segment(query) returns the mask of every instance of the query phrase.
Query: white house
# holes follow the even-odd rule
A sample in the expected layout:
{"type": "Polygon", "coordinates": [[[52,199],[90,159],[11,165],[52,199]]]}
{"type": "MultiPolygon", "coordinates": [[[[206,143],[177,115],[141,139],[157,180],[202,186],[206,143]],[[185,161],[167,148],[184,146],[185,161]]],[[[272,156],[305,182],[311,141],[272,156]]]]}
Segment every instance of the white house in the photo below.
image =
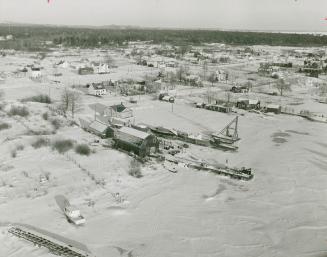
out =
{"type": "Polygon", "coordinates": [[[106,95],[107,91],[103,84],[101,83],[92,83],[91,85],[87,85],[88,89],[88,94],[96,96],[99,96],[106,95]]]}
{"type": "Polygon", "coordinates": [[[110,72],[109,65],[107,64],[94,63],[92,66],[93,67],[94,73],[99,74],[105,74],[110,72]]]}
{"type": "Polygon", "coordinates": [[[34,79],[36,79],[42,77],[42,73],[40,68],[32,67],[31,70],[31,75],[30,77],[34,79]]]}

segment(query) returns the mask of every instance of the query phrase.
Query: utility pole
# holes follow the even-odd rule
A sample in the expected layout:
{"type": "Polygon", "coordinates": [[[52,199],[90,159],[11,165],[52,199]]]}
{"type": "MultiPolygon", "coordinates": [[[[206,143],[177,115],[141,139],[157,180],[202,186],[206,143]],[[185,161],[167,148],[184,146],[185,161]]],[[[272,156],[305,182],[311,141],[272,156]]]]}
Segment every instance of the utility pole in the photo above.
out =
{"type": "Polygon", "coordinates": [[[96,122],[96,114],[97,106],[97,102],[95,105],[94,119],[96,122]]]}
{"type": "Polygon", "coordinates": [[[50,100],[51,98],[51,87],[49,83],[49,87],[48,94],[50,100]]]}

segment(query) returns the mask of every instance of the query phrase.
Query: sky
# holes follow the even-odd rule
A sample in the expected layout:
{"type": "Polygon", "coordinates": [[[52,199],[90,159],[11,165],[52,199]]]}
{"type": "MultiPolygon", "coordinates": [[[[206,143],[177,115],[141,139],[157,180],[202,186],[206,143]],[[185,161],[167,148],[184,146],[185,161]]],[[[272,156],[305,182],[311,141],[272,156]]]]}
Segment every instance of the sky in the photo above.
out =
{"type": "Polygon", "coordinates": [[[108,25],[126,25],[146,27],[179,28],[198,28],[244,30],[303,31],[327,32],[327,20],[323,19],[327,17],[327,0],[50,0],[50,4],[45,0],[0,0],[0,22],[12,22],[42,24],[73,25],[93,25],[97,26],[108,25]]]}

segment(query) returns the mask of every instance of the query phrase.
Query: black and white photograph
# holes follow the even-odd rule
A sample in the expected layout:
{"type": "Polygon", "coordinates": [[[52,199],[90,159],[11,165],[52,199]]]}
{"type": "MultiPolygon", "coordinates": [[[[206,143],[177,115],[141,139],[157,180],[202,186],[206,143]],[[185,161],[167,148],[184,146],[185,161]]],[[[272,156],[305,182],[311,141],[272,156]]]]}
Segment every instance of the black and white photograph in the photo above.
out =
{"type": "Polygon", "coordinates": [[[307,257],[327,257],[327,0],[0,0],[0,257],[307,257]]]}

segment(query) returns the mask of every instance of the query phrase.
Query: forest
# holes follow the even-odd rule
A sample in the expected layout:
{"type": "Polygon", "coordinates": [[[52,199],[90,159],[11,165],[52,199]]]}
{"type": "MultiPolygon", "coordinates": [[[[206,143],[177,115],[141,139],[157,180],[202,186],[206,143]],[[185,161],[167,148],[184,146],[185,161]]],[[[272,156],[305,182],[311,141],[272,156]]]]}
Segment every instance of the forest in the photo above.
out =
{"type": "Polygon", "coordinates": [[[0,48],[9,49],[37,51],[46,48],[44,41],[51,41],[56,45],[63,45],[69,47],[79,47],[84,48],[103,47],[117,45],[123,46],[125,42],[132,41],[151,41],[154,43],[169,43],[177,46],[186,45],[199,45],[205,43],[222,43],[234,45],[250,45],[293,46],[323,46],[327,45],[327,36],[323,35],[303,34],[270,33],[266,32],[225,31],[213,30],[152,29],[128,27],[122,28],[116,26],[108,27],[69,27],[61,26],[0,24],[0,36],[4,36],[10,34],[14,36],[14,41],[0,41],[0,48]]]}

